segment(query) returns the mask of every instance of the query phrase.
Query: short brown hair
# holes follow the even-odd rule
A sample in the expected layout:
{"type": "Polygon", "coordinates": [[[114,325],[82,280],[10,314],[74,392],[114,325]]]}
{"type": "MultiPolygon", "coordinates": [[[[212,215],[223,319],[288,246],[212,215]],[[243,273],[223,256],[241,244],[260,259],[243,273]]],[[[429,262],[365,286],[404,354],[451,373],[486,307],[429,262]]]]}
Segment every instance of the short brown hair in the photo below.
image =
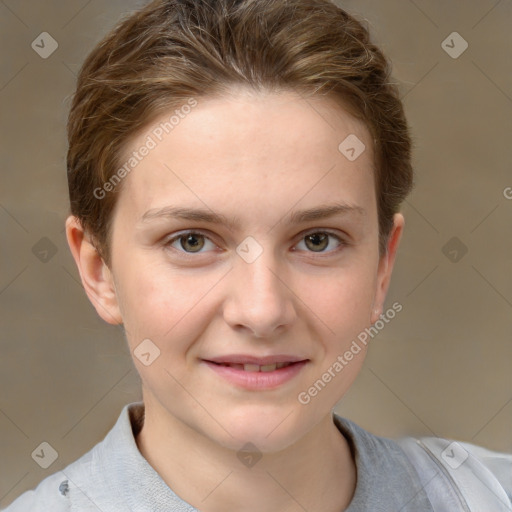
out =
{"type": "Polygon", "coordinates": [[[84,230],[89,233],[106,264],[110,266],[110,226],[121,183],[101,199],[93,192],[110,180],[121,164],[120,157],[129,140],[157,116],[183,104],[189,99],[229,94],[230,88],[243,86],[258,91],[274,92],[292,90],[304,95],[330,94],[355,116],[364,121],[373,138],[375,161],[375,180],[379,225],[379,252],[385,253],[394,215],[413,186],[410,134],[397,87],[391,81],[391,64],[376,45],[371,42],[368,29],[359,21],[329,0],[155,0],[120,22],[89,54],[80,71],[69,115],[67,167],[71,214],[79,219],[84,230]]]}

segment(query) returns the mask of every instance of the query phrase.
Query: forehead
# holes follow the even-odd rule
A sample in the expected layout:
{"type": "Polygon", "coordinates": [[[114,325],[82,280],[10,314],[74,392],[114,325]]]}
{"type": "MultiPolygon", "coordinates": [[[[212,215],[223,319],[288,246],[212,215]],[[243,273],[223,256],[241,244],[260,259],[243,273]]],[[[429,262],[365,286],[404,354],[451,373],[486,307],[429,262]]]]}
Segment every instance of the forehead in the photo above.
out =
{"type": "Polygon", "coordinates": [[[304,98],[293,91],[276,94],[253,94],[241,90],[228,97],[197,98],[197,105],[169,121],[175,110],[160,116],[131,139],[121,160],[127,160],[144,145],[152,147],[124,180],[119,202],[129,215],[138,219],[148,210],[169,205],[176,202],[198,207],[234,207],[238,216],[241,209],[249,210],[249,204],[259,203],[260,211],[277,210],[301,201],[303,206],[342,200],[353,204],[374,202],[373,168],[373,146],[370,134],[364,123],[351,115],[331,98],[320,97],[304,98]],[[346,146],[353,146],[361,154],[355,159],[347,159],[346,146]]]}

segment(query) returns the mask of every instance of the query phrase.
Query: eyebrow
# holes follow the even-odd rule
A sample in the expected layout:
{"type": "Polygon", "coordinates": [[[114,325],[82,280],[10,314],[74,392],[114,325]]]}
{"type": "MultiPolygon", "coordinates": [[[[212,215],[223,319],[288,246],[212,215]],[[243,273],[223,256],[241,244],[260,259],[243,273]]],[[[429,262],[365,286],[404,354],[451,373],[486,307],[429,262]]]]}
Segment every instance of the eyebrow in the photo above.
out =
{"type": "MultiPolygon", "coordinates": [[[[178,206],[165,206],[167,207],[151,209],[144,213],[140,220],[141,223],[146,223],[156,219],[173,219],[175,218],[192,221],[201,221],[213,224],[223,224],[232,229],[236,228],[237,221],[237,217],[229,218],[223,215],[207,209],[182,207],[178,206]]],[[[339,215],[366,215],[366,210],[360,206],[344,203],[334,203],[303,210],[297,211],[290,215],[285,222],[289,225],[303,223],[310,221],[329,218],[339,215]]]]}

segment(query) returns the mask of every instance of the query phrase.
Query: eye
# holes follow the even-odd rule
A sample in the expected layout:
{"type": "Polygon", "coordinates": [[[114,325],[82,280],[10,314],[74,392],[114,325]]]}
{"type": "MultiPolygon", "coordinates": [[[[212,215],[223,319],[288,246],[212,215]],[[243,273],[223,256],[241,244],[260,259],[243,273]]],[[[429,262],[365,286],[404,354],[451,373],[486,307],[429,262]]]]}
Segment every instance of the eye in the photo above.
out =
{"type": "MultiPolygon", "coordinates": [[[[315,231],[304,234],[298,245],[305,241],[306,252],[321,253],[331,253],[335,252],[340,248],[347,245],[339,236],[332,232],[328,231],[315,231]],[[333,249],[328,251],[324,250],[331,245],[332,238],[337,241],[337,246],[333,249]]],[[[213,247],[217,246],[203,233],[196,231],[186,231],[178,234],[167,240],[164,245],[167,247],[171,247],[180,252],[187,254],[195,254],[207,251],[201,251],[209,242],[213,247]]]]}
{"type": "Polygon", "coordinates": [[[176,248],[177,250],[191,254],[200,253],[201,249],[205,246],[205,240],[209,240],[212,245],[215,245],[207,236],[199,232],[193,231],[189,231],[187,232],[183,232],[169,239],[165,243],[165,247],[170,246],[172,247],[174,243],[178,242],[180,246],[176,248]]]}
{"type": "Polygon", "coordinates": [[[304,241],[306,247],[310,250],[307,252],[320,253],[333,253],[338,249],[346,244],[339,236],[329,231],[313,231],[315,232],[310,232],[302,236],[301,242],[298,245],[304,241]],[[333,250],[326,251],[325,249],[330,245],[330,241],[333,237],[336,240],[338,244],[333,250]]]}

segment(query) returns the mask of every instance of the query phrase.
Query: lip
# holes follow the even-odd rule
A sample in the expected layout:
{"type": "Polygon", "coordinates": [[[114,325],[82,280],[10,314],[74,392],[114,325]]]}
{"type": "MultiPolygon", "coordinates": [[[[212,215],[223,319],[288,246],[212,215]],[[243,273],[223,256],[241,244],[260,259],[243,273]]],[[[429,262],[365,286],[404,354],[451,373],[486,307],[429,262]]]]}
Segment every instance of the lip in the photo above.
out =
{"type": "Polygon", "coordinates": [[[249,358],[245,357],[240,357],[238,361],[227,361],[224,357],[220,362],[238,364],[260,364],[258,365],[273,364],[279,362],[293,362],[290,365],[270,372],[251,372],[227,366],[222,366],[210,360],[203,360],[201,361],[217,375],[231,384],[245,389],[254,391],[275,389],[290,381],[297,376],[308,363],[310,361],[304,359],[300,360],[295,357],[296,361],[284,360],[276,360],[276,356],[265,358],[249,358]]]}
{"type": "Polygon", "coordinates": [[[261,366],[280,363],[294,363],[307,360],[307,358],[294,355],[281,354],[258,357],[246,354],[230,354],[228,355],[220,356],[204,359],[203,360],[208,362],[234,364],[257,364],[261,366]]]}

